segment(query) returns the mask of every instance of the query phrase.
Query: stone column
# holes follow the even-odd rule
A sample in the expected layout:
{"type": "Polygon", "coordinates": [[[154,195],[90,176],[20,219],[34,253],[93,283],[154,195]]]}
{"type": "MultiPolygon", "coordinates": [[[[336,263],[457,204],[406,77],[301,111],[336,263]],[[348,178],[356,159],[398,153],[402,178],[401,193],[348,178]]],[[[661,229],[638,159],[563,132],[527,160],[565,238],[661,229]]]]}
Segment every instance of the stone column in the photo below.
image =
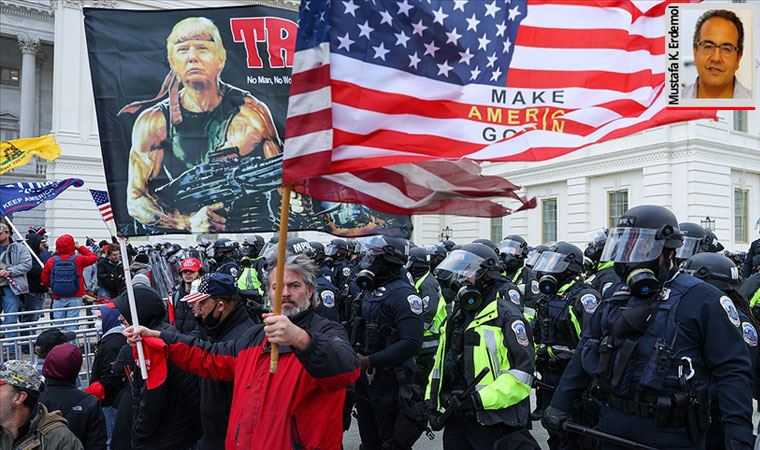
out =
{"type": "Polygon", "coordinates": [[[22,53],[21,81],[20,126],[20,138],[24,138],[33,137],[34,133],[35,120],[34,115],[35,108],[36,72],[36,55],[40,44],[39,39],[28,35],[18,35],[18,44],[22,53]]]}
{"type": "Polygon", "coordinates": [[[34,122],[33,131],[35,136],[48,133],[51,130],[40,130],[41,114],[40,115],[41,99],[41,88],[42,70],[45,58],[44,53],[41,51],[36,54],[36,78],[34,98],[34,122]]]}

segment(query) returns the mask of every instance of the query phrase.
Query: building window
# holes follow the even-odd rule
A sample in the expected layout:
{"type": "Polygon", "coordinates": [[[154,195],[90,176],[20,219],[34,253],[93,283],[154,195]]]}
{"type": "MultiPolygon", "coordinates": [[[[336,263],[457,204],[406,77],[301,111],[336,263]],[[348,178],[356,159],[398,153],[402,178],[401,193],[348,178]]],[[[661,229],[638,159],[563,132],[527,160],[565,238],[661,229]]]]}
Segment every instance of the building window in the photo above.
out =
{"type": "Polygon", "coordinates": [[[628,209],[628,191],[625,190],[608,192],[608,228],[612,228],[616,227],[619,219],[628,209]]]}
{"type": "Polygon", "coordinates": [[[557,198],[542,199],[542,244],[549,244],[557,241],[557,198]]]}
{"type": "Polygon", "coordinates": [[[748,243],[748,190],[742,189],[734,189],[734,229],[735,235],[733,240],[737,243],[748,243]]]}
{"type": "Polygon", "coordinates": [[[733,130],[741,132],[747,132],[747,111],[743,110],[733,111],[733,130]]]}
{"type": "Polygon", "coordinates": [[[503,217],[495,217],[491,219],[491,224],[490,237],[491,241],[496,243],[500,242],[502,238],[503,228],[503,217]]]}
{"type": "Polygon", "coordinates": [[[19,74],[19,70],[10,68],[2,67],[0,70],[0,84],[14,86],[19,86],[19,82],[20,78],[19,74]]]}

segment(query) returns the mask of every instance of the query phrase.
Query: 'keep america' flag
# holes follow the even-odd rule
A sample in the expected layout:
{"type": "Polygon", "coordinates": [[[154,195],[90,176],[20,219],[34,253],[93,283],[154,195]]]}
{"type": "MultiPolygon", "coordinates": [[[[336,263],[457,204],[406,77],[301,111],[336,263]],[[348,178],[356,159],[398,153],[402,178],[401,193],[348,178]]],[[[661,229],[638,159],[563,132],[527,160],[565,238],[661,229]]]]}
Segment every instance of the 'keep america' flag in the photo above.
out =
{"type": "Polygon", "coordinates": [[[379,210],[399,214],[438,212],[478,216],[496,216],[511,212],[494,201],[498,196],[519,199],[522,208],[533,205],[516,194],[517,187],[500,177],[482,176],[480,161],[538,161],[557,157],[588,145],[676,121],[715,116],[713,112],[665,111],[665,2],[562,0],[483,0],[414,1],[306,0],[302,1],[286,132],[283,183],[293,185],[295,190],[325,200],[362,203],[379,210]]]}

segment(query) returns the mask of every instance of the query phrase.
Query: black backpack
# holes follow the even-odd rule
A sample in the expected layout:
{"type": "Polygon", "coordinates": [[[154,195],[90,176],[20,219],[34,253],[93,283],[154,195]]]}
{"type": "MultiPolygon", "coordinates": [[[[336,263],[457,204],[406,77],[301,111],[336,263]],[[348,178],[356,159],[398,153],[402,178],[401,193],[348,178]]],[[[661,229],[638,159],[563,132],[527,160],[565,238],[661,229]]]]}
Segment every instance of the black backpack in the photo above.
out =
{"type": "Polygon", "coordinates": [[[50,288],[54,294],[63,298],[72,297],[76,295],[79,290],[80,282],[77,267],[74,261],[76,257],[66,260],[62,259],[59,255],[54,256],[55,261],[51,267],[50,288]]]}

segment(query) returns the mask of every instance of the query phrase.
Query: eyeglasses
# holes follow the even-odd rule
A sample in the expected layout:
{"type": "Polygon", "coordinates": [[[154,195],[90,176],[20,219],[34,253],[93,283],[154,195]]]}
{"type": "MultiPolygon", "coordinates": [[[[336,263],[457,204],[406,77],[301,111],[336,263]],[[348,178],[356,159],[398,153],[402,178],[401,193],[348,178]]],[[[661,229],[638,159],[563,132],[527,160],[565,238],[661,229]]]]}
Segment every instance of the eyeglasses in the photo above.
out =
{"type": "Polygon", "coordinates": [[[732,56],[738,52],[738,47],[731,44],[726,44],[718,45],[710,41],[702,41],[697,44],[697,46],[700,52],[707,54],[712,54],[717,47],[720,51],[721,56],[732,56]]]}

